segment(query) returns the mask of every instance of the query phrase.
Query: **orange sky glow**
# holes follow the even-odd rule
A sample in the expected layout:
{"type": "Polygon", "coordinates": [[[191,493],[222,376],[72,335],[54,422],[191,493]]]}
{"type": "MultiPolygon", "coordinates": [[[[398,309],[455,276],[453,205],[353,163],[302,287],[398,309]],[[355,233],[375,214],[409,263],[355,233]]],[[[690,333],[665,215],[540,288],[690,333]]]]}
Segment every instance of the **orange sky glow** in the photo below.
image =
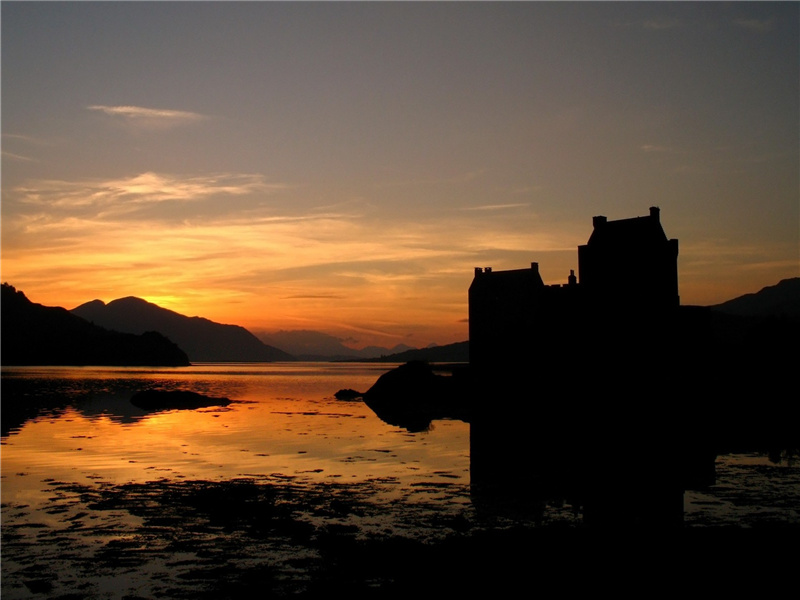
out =
{"type": "Polygon", "coordinates": [[[467,292],[475,267],[523,268],[536,260],[546,283],[565,283],[570,269],[577,269],[577,247],[588,239],[594,214],[614,219],[646,215],[650,206],[659,206],[665,233],[679,240],[679,290],[683,304],[714,304],[800,275],[799,6],[787,3],[2,3],[2,278],[39,304],[72,308],[91,300],[137,296],[174,311],[260,331],[306,329],[338,336],[354,347],[443,344],[467,340],[467,292]]]}

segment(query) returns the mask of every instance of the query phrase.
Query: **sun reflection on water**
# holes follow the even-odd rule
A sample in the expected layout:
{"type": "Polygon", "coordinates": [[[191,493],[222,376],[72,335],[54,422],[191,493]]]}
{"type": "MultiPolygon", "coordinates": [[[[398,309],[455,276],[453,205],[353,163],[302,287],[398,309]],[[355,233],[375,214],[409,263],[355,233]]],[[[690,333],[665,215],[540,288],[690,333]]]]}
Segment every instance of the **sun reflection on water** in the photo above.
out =
{"type": "Polygon", "coordinates": [[[389,367],[368,365],[200,365],[186,369],[131,369],[49,368],[4,370],[4,381],[27,382],[26,394],[63,394],[65,405],[25,421],[4,438],[2,461],[4,502],[33,501],[38,489],[43,503],[50,492],[40,484],[44,480],[84,482],[97,479],[114,484],[157,480],[224,480],[244,476],[286,476],[313,482],[332,480],[355,482],[391,478],[406,485],[433,480],[469,482],[469,425],[459,421],[438,421],[433,432],[413,434],[382,422],[364,403],[335,400],[333,393],[345,387],[366,389],[389,367]],[[130,396],[138,389],[156,387],[160,389],[188,389],[214,397],[227,397],[233,401],[229,406],[148,413],[130,405],[130,396]],[[24,478],[7,474],[25,473],[24,478]]]}

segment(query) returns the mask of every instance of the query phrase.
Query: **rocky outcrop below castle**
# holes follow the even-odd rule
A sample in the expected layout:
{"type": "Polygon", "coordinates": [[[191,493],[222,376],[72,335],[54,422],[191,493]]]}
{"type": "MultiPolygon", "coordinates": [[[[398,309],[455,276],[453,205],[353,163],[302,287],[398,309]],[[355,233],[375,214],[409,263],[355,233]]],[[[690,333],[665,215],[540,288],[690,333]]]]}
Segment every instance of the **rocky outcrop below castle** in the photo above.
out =
{"type": "Polygon", "coordinates": [[[2,354],[0,358],[3,366],[24,365],[171,366],[188,366],[190,362],[185,352],[174,343],[159,333],[152,331],[144,332],[139,335],[108,330],[93,324],[59,307],[48,307],[33,303],[23,293],[7,283],[2,283],[1,311],[2,317],[2,354]]]}

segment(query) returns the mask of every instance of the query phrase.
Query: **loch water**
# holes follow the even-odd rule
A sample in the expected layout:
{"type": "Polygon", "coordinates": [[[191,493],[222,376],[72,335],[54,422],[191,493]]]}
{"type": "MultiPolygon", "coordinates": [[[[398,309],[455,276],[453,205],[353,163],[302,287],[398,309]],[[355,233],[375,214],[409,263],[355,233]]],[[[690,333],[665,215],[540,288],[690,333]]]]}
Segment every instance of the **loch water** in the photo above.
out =
{"type": "MultiPolygon", "coordinates": [[[[354,548],[389,548],[394,559],[405,554],[401,544],[417,549],[496,531],[581,529],[581,509],[562,500],[528,512],[517,505],[492,511],[476,503],[470,475],[470,424],[456,419],[435,420],[427,431],[412,431],[384,422],[361,399],[339,400],[333,395],[340,389],[366,390],[394,364],[356,363],[268,363],[262,364],[199,364],[183,368],[27,367],[2,368],[2,598],[157,598],[236,597],[235,590],[265,589],[273,598],[334,589],[378,589],[397,584],[397,573],[372,564],[354,548]],[[231,404],[188,410],[143,411],[130,402],[135,392],[149,389],[194,391],[210,397],[231,399],[231,404]]],[[[800,524],[800,468],[795,461],[774,462],[753,453],[717,457],[717,485],[683,495],[685,528],[799,528],[800,524]]],[[[587,456],[585,460],[609,460],[602,456],[587,456]]]]}

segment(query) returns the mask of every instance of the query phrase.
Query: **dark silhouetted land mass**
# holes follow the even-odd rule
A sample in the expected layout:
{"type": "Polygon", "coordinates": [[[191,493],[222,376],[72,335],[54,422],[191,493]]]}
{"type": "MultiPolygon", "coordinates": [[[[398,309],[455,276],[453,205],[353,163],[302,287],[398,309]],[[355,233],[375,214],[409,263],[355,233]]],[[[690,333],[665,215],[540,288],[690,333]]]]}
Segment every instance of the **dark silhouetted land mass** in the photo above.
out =
{"type": "Polygon", "coordinates": [[[781,280],[777,285],[762,288],[759,292],[744,295],[711,307],[715,311],[733,315],[745,316],[770,317],[800,319],[800,277],[781,280]]]}
{"type": "Polygon", "coordinates": [[[417,349],[410,349],[402,352],[382,355],[382,356],[370,359],[364,359],[363,362],[401,362],[422,361],[434,363],[451,362],[461,363],[469,361],[469,341],[464,341],[450,344],[417,349]]]}
{"type": "Polygon", "coordinates": [[[177,343],[185,351],[192,362],[267,362],[296,360],[292,355],[262,342],[246,329],[240,326],[217,323],[201,317],[188,317],[135,297],[126,297],[107,304],[99,300],[94,300],[72,309],[72,313],[101,326],[120,331],[137,334],[146,331],[158,331],[177,343]]]}
{"type": "Polygon", "coordinates": [[[279,330],[281,331],[256,333],[264,343],[283,349],[300,360],[309,361],[332,361],[367,360],[412,349],[411,347],[404,344],[399,344],[391,348],[375,346],[369,346],[359,349],[350,348],[342,343],[346,341],[341,338],[317,331],[307,330],[279,330]]]}
{"type": "Polygon", "coordinates": [[[78,365],[127,366],[189,366],[189,360],[185,352],[176,344],[155,331],[144,331],[136,334],[113,331],[91,323],[61,307],[49,307],[33,303],[23,293],[7,283],[2,283],[2,362],[3,366],[22,365],[78,365]]]}

